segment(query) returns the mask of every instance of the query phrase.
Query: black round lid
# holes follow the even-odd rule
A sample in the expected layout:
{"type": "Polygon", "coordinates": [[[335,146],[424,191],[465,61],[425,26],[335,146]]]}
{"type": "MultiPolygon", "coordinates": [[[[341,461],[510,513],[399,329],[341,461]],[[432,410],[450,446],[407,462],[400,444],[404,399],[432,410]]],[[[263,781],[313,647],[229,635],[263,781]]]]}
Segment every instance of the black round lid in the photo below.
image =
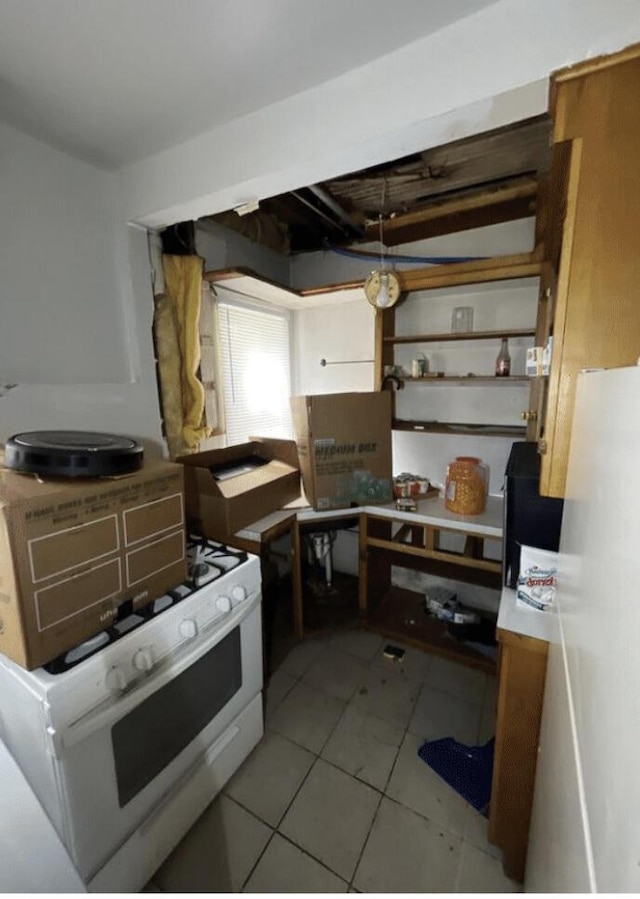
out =
{"type": "Polygon", "coordinates": [[[5,464],[9,469],[52,477],[101,477],[127,474],[139,470],[143,463],[144,448],[132,438],[106,433],[62,430],[58,431],[32,431],[14,435],[7,440],[5,450],[5,464]]]}

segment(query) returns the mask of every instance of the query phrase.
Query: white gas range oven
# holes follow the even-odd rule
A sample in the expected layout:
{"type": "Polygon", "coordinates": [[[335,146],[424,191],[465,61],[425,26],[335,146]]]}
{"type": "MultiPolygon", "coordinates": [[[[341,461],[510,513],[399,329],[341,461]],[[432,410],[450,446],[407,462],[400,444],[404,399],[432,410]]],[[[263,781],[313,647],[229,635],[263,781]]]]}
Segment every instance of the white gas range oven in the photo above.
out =
{"type": "Polygon", "coordinates": [[[263,734],[261,592],[259,558],[200,538],[188,538],[191,580],[41,669],[27,671],[0,655],[0,733],[61,837],[84,882],[92,892],[138,892],[258,742],[263,734]]]}

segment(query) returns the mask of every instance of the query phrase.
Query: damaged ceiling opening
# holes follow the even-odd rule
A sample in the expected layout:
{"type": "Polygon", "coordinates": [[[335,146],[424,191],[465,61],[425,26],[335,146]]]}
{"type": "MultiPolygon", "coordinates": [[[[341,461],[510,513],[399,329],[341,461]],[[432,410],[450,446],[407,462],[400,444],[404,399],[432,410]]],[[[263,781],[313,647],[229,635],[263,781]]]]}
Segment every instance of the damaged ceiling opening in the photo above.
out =
{"type": "Polygon", "coordinates": [[[242,234],[246,237],[283,255],[291,255],[331,248],[347,248],[380,240],[380,215],[383,219],[385,245],[391,247],[435,236],[535,215],[539,179],[549,169],[551,122],[545,115],[441,146],[388,163],[262,200],[257,210],[241,215],[233,210],[205,218],[242,234]]]}

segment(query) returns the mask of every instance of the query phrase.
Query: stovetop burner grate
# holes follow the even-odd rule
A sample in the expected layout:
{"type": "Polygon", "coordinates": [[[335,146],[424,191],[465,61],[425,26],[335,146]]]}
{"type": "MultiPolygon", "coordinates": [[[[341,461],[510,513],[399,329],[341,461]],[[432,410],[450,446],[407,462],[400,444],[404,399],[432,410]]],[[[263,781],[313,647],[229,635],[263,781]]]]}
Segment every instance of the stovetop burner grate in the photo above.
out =
{"type": "Polygon", "coordinates": [[[188,571],[189,579],[198,587],[231,571],[247,561],[248,555],[245,551],[218,543],[207,538],[190,535],[188,539],[188,571]]]}
{"type": "Polygon", "coordinates": [[[120,607],[118,616],[113,624],[84,642],[65,652],[43,666],[48,673],[55,675],[64,673],[83,661],[94,655],[143,624],[173,607],[205,585],[236,569],[248,560],[248,554],[244,551],[191,533],[187,538],[187,569],[188,579],[156,600],[141,608],[133,611],[131,602],[126,602],[120,607]]]}

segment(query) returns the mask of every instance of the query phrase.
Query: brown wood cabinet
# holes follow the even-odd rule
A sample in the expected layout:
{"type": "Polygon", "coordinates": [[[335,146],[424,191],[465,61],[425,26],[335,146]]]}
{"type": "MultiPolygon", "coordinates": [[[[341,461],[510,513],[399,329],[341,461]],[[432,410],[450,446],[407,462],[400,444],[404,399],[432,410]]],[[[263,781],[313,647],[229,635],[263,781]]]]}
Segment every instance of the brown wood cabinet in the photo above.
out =
{"type": "Polygon", "coordinates": [[[554,189],[549,191],[545,240],[546,277],[551,306],[539,324],[553,335],[553,357],[548,383],[541,386],[539,404],[539,449],[542,457],[541,493],[562,498],[564,493],[577,375],[582,368],[616,367],[635,364],[640,354],[640,255],[637,248],[640,229],[640,119],[637,113],[637,99],[640,94],[640,45],[611,56],[593,60],[556,73],[551,80],[551,112],[554,122],[554,189]]]}
{"type": "Polygon", "coordinates": [[[500,649],[498,669],[498,694],[494,762],[488,838],[503,850],[503,869],[509,877],[522,882],[524,877],[535,777],[537,754],[548,652],[548,642],[498,628],[497,633],[500,649]]]}
{"type": "Polygon", "coordinates": [[[485,513],[465,519],[446,510],[443,499],[435,496],[419,501],[417,513],[407,513],[390,508],[368,507],[359,520],[359,609],[364,625],[391,638],[491,673],[495,673],[495,663],[493,659],[451,638],[446,624],[426,615],[424,593],[392,586],[391,566],[427,572],[433,575],[480,586],[499,589],[501,585],[501,562],[485,555],[485,540],[499,541],[502,536],[502,500],[490,496],[485,513]],[[452,535],[463,538],[462,548],[455,550],[447,547],[446,537],[452,535]]]}

